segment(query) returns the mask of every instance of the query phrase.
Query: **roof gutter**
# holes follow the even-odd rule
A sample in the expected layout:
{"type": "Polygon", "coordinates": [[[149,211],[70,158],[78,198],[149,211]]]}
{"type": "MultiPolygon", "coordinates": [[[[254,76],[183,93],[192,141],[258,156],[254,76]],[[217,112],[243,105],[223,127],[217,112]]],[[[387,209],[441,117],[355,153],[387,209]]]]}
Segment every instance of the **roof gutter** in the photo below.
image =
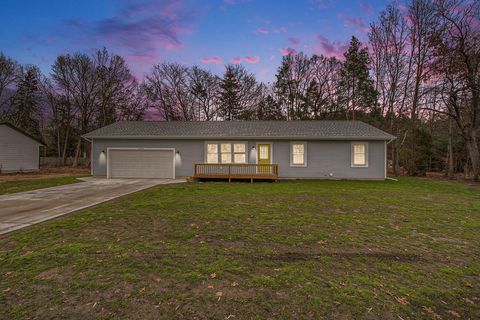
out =
{"type": "Polygon", "coordinates": [[[397,138],[393,137],[393,138],[381,136],[364,137],[354,136],[327,137],[309,136],[242,136],[201,136],[203,137],[195,136],[126,136],[92,136],[88,137],[82,136],[86,140],[91,141],[88,139],[133,139],[131,140],[140,139],[152,139],[169,140],[167,139],[176,140],[209,140],[213,139],[222,140],[234,139],[261,140],[269,139],[278,140],[346,140],[350,141],[353,140],[357,141],[368,140],[379,140],[383,141],[387,140],[389,143],[397,138]]]}

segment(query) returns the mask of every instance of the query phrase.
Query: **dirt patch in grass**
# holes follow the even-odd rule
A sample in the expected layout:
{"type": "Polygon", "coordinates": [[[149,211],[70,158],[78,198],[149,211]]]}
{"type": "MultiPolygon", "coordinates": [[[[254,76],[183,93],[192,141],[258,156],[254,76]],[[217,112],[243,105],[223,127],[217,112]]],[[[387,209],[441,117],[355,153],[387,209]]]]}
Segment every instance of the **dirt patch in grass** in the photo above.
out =
{"type": "Polygon", "coordinates": [[[41,167],[38,172],[13,173],[7,174],[0,174],[0,182],[24,180],[28,180],[41,179],[61,177],[72,176],[83,176],[90,175],[90,169],[86,167],[41,167]]]}

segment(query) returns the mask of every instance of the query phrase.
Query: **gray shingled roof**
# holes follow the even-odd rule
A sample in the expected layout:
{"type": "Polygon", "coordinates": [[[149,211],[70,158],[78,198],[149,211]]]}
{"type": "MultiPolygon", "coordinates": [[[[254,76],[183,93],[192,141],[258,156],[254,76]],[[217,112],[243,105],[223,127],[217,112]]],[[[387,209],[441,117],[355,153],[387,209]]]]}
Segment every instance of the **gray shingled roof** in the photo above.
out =
{"type": "Polygon", "coordinates": [[[379,129],[360,121],[325,121],[221,121],[195,122],[173,121],[169,122],[161,121],[121,121],[93,131],[82,137],[88,138],[123,138],[200,139],[245,138],[308,139],[330,140],[334,139],[341,140],[361,139],[366,140],[389,140],[395,137],[379,129]]]}
{"type": "Polygon", "coordinates": [[[46,145],[42,140],[37,138],[23,130],[19,128],[8,122],[0,122],[0,126],[3,125],[7,126],[16,131],[26,136],[44,146],[46,145]]]}

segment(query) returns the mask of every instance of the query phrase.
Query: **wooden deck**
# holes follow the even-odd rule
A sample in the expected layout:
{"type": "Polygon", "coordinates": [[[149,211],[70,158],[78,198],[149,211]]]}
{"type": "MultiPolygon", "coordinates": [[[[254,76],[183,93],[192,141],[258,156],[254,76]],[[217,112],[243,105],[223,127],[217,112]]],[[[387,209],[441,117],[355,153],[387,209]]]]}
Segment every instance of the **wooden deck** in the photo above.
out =
{"type": "Polygon", "coordinates": [[[233,179],[249,179],[252,183],[254,179],[269,180],[278,180],[278,164],[195,164],[194,176],[192,177],[195,179],[228,179],[229,183],[233,179]]]}

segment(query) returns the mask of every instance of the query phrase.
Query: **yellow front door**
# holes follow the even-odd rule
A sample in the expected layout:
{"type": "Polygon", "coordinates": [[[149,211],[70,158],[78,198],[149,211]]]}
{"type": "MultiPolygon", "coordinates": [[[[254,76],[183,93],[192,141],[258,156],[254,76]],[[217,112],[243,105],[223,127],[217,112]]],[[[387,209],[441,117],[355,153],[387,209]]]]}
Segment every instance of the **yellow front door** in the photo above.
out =
{"type": "MultiPolygon", "coordinates": [[[[269,144],[258,144],[258,152],[257,156],[258,162],[259,165],[266,164],[270,165],[271,163],[271,145],[269,144]]],[[[258,172],[266,173],[270,173],[270,166],[259,166],[258,168],[258,172]]]]}

